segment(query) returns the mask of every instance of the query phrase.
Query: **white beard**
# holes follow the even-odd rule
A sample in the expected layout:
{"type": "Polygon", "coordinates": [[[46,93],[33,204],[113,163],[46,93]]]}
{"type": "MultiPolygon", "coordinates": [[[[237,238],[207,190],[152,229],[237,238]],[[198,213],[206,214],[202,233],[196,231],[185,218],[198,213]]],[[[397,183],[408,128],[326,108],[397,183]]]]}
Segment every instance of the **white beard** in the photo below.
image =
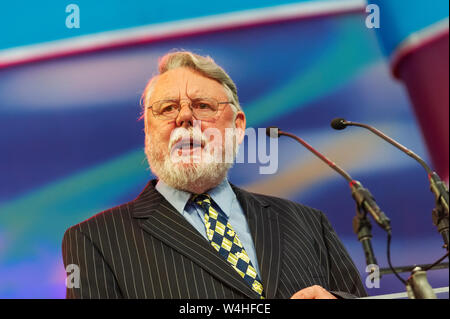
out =
{"type": "Polygon", "coordinates": [[[146,134],[145,151],[150,168],[153,174],[168,185],[174,188],[192,193],[202,193],[218,185],[223,181],[234,162],[232,161],[224,162],[226,149],[232,152],[232,158],[234,161],[237,151],[237,145],[233,145],[235,138],[232,141],[226,140],[227,145],[220,147],[220,152],[212,152],[210,145],[204,136],[201,132],[196,132],[191,128],[187,130],[183,128],[176,128],[171,136],[168,149],[157,149],[153,144],[149,133],[146,134]],[[187,135],[200,137],[205,144],[201,151],[201,157],[196,157],[195,154],[191,157],[184,157],[174,159],[171,155],[172,147],[179,137],[187,135]]]}

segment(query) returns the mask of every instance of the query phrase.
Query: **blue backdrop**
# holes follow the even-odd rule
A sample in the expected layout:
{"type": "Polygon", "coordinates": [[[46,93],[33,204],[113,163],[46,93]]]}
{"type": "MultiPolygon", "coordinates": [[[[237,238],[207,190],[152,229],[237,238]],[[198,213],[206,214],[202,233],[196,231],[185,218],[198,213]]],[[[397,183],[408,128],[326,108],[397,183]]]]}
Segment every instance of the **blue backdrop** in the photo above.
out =
{"type": "MultiPolygon", "coordinates": [[[[380,206],[392,220],[393,233],[392,252],[394,266],[433,262],[444,253],[440,237],[430,219],[434,205],[425,172],[413,161],[392,147],[361,129],[351,128],[341,132],[333,131],[328,124],[336,116],[375,125],[428,160],[421,134],[412,113],[404,88],[393,80],[373,30],[365,27],[365,12],[350,13],[258,25],[162,40],[148,44],[67,57],[0,69],[0,298],[63,298],[65,273],[61,256],[61,239],[67,228],[105,209],[134,199],[152,176],[145,161],[143,123],[137,120],[140,114],[139,97],[148,79],[156,72],[157,58],[173,48],[185,49],[213,57],[234,79],[250,127],[257,128],[273,125],[299,135],[335,161],[372,191],[380,206]]],[[[275,175],[259,175],[260,164],[235,164],[228,177],[233,183],[250,190],[288,198],[324,211],[353,258],[364,280],[366,276],[363,251],[352,229],[355,207],[347,183],[293,141],[281,138],[280,143],[279,169],[275,175]]],[[[367,289],[370,295],[404,291],[402,284],[390,274],[382,277],[380,289],[367,289]]],[[[386,235],[374,225],[374,250],[381,266],[386,267],[386,235]]],[[[448,286],[448,270],[428,272],[430,283],[435,287],[448,286]]],[[[13,38],[7,36],[2,48],[13,46],[13,38]]]]}

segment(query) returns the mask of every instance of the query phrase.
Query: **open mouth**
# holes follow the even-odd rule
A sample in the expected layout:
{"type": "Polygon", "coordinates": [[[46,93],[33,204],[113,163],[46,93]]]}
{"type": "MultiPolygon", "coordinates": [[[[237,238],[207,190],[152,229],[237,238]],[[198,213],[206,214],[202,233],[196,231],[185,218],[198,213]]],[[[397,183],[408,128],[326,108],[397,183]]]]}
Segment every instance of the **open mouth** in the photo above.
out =
{"type": "Polygon", "coordinates": [[[201,140],[190,138],[183,138],[176,142],[172,148],[171,152],[179,151],[178,152],[179,155],[183,154],[187,152],[190,153],[195,150],[198,149],[202,148],[206,145],[201,140]]]}

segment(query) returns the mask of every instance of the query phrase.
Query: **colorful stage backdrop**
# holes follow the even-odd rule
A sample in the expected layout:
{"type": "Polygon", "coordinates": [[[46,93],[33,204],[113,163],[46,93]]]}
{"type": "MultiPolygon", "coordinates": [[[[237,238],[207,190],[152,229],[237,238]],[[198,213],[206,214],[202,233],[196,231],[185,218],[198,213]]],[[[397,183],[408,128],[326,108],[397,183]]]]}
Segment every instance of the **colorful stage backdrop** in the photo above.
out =
{"type": "MultiPolygon", "coordinates": [[[[131,4],[118,1],[76,1],[80,14],[80,29],[67,29],[65,8],[72,2],[48,1],[23,6],[17,1],[1,5],[0,31],[0,298],[65,298],[65,272],[61,256],[61,240],[67,228],[105,209],[134,199],[152,176],[147,166],[143,150],[144,138],[142,121],[138,121],[140,113],[139,98],[147,80],[155,73],[158,57],[175,48],[212,56],[235,80],[242,105],[247,115],[248,125],[256,129],[274,125],[302,137],[349,172],[371,190],[380,206],[391,219],[393,231],[392,256],[394,265],[399,266],[433,262],[444,254],[441,238],[432,224],[431,215],[434,204],[425,172],[416,162],[368,132],[356,127],[338,132],[331,129],[329,123],[335,117],[372,124],[413,150],[431,164],[431,157],[404,85],[393,78],[391,70],[391,48],[383,52],[379,37],[389,17],[382,17],[379,30],[366,28],[365,1],[228,1],[224,3],[197,0],[195,6],[178,0],[168,7],[166,2],[135,1],[131,4]]],[[[317,208],[325,212],[353,258],[365,281],[366,276],[363,250],[351,228],[355,206],[346,182],[294,141],[281,138],[277,173],[269,175],[258,174],[261,163],[235,164],[228,177],[232,182],[249,190],[288,198],[317,208]]],[[[394,275],[384,275],[379,288],[367,289],[371,295],[406,291],[394,275]]],[[[381,267],[386,267],[386,235],[374,224],[374,250],[381,267]]],[[[448,270],[428,271],[429,281],[434,288],[448,286],[448,270]]],[[[447,118],[441,117],[436,125],[448,126],[448,92],[447,88],[447,118]]],[[[248,153],[245,145],[240,152],[248,153]]],[[[448,138],[446,148],[448,165],[448,138]]]]}

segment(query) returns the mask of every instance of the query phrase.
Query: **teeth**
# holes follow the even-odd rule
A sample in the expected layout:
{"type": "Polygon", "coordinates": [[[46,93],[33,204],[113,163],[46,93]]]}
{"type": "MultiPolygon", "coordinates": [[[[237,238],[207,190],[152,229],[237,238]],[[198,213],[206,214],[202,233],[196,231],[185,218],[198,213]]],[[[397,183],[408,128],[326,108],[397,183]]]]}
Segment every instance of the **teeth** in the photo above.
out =
{"type": "Polygon", "coordinates": [[[201,145],[201,143],[195,142],[185,142],[178,144],[178,148],[195,147],[200,147],[201,145]]]}

